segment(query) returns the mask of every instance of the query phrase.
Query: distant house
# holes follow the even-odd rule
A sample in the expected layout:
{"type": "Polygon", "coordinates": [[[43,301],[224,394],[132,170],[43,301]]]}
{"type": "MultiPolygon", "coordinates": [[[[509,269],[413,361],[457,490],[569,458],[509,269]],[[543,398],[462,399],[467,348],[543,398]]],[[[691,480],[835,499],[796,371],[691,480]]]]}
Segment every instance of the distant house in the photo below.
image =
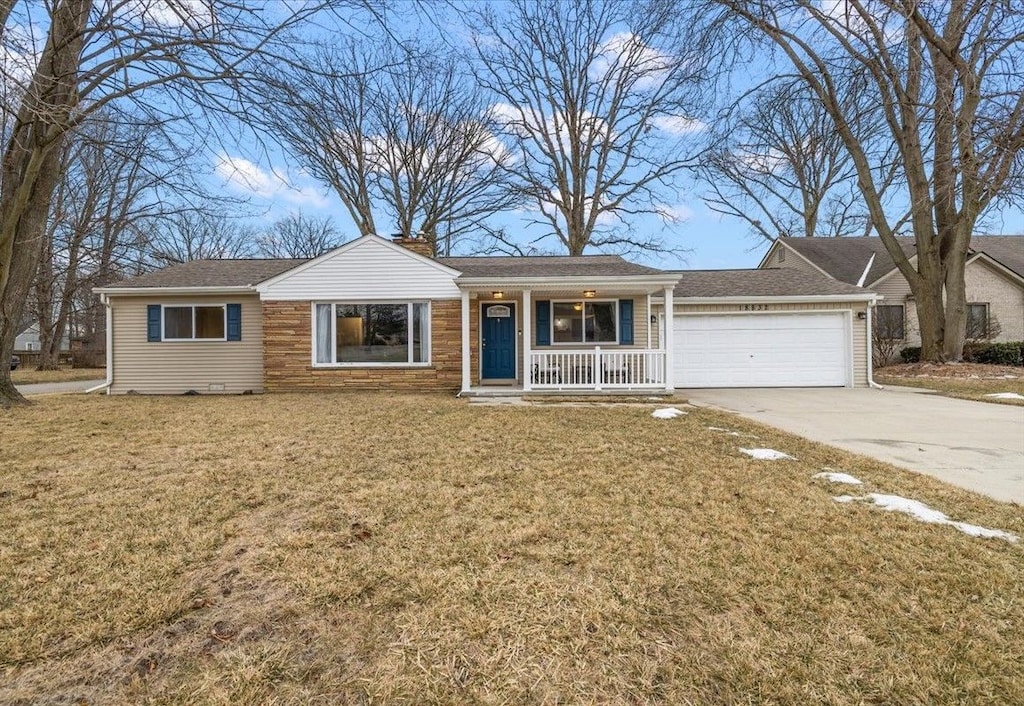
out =
{"type": "Polygon", "coordinates": [[[866,318],[876,295],[815,272],[745,270],[678,273],[632,263],[614,255],[431,258],[429,244],[421,238],[388,239],[368,234],[311,260],[208,260],[185,263],[97,289],[107,307],[108,379],[110,393],[231,393],[338,389],[449,390],[472,396],[506,390],[579,392],[613,390],[666,391],[684,387],[865,386],[871,377],[866,318]],[[814,351],[814,361],[793,365],[795,353],[814,351]]]}
{"type": "MultiPolygon", "coordinates": [[[[879,237],[840,237],[836,238],[778,238],[760,262],[760,268],[785,268],[822,274],[836,281],[862,286],[883,298],[874,308],[874,326],[880,336],[910,346],[921,345],[915,302],[908,282],[898,270],[879,237]]],[[[1024,236],[974,236],[971,241],[965,274],[968,309],[968,338],[1001,341],[1024,341],[1024,236]]],[[[916,260],[914,237],[900,237],[897,242],[912,263],[916,260]]]]}
{"type": "MultiPolygon", "coordinates": [[[[41,350],[40,328],[37,322],[28,327],[20,334],[16,337],[14,349],[17,352],[37,352],[41,350]]],[[[68,336],[64,335],[60,350],[63,351],[68,351],[70,347],[68,336]]]]}

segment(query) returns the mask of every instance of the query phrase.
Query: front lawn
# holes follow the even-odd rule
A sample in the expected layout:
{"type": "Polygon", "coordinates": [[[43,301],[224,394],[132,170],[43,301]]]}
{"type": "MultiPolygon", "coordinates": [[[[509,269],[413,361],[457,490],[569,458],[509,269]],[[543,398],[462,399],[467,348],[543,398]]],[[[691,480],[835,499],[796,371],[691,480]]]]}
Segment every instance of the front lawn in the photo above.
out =
{"type": "Polygon", "coordinates": [[[875,380],[882,384],[915,387],[933,390],[946,396],[1011,405],[1024,405],[1024,400],[991,397],[992,394],[1011,393],[1024,396],[1024,369],[1017,367],[962,363],[952,363],[943,365],[923,363],[886,366],[875,371],[875,380]]]}
{"type": "Polygon", "coordinates": [[[838,504],[832,496],[877,492],[921,500],[959,520],[1024,535],[1022,507],[989,500],[933,480],[701,408],[677,419],[657,420],[647,406],[480,406],[443,396],[371,394],[279,395],[245,397],[46,397],[32,406],[0,412],[0,703],[306,704],[805,703],[1024,703],[1024,543],[976,537],[860,503],[838,504]],[[826,467],[856,475],[866,486],[845,486],[810,477],[826,467]],[[797,459],[759,462],[739,448],[773,448],[797,459]]]}
{"type": "Polygon", "coordinates": [[[15,385],[68,382],[91,380],[105,380],[105,368],[79,368],[63,367],[57,370],[48,370],[40,371],[33,368],[23,367],[11,372],[11,379],[15,385]]]}

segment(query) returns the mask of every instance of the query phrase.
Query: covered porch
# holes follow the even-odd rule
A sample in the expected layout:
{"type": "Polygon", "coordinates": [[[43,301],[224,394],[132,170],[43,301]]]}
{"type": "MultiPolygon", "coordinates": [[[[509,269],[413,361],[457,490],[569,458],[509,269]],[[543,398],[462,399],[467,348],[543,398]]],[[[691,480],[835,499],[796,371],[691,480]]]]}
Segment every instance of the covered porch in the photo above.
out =
{"type": "Polygon", "coordinates": [[[462,394],[467,396],[536,393],[588,393],[673,392],[671,332],[658,337],[651,307],[652,295],[671,301],[678,275],[659,273],[613,278],[605,277],[509,278],[487,278],[481,281],[460,277],[462,329],[462,394]]]}

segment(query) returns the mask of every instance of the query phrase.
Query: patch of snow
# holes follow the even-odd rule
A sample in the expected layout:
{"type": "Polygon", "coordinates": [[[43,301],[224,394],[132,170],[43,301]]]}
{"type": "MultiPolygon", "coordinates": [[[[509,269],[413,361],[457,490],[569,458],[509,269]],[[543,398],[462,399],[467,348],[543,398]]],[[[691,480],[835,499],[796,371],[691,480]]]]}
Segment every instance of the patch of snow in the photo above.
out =
{"type": "Polygon", "coordinates": [[[784,459],[795,460],[792,456],[776,450],[764,448],[759,448],[751,449],[739,448],[740,451],[758,460],[780,460],[784,459]]]}
{"type": "Polygon", "coordinates": [[[970,536],[1003,539],[1010,542],[1018,542],[1020,537],[1004,531],[986,528],[968,523],[953,521],[944,513],[929,507],[921,502],[899,496],[871,493],[864,496],[838,496],[833,498],[834,502],[847,503],[858,501],[869,501],[886,511],[907,514],[923,522],[951,526],[970,536]]]}
{"type": "Polygon", "coordinates": [[[1001,399],[1024,400],[1024,396],[1018,393],[1012,392],[1003,392],[1001,393],[995,393],[987,394],[986,397],[1001,399]]]}
{"type": "Polygon", "coordinates": [[[739,436],[742,434],[740,432],[731,430],[725,428],[714,426],[707,426],[706,428],[709,430],[724,433],[728,435],[735,436],[739,436]]]}
{"type": "Polygon", "coordinates": [[[669,407],[656,410],[652,412],[651,416],[658,419],[672,419],[679,416],[684,416],[688,413],[673,407],[669,407]]]}
{"type": "Polygon", "coordinates": [[[823,471],[812,476],[812,478],[820,478],[830,482],[854,485],[861,485],[862,481],[851,475],[841,472],[827,471],[823,471]]]}

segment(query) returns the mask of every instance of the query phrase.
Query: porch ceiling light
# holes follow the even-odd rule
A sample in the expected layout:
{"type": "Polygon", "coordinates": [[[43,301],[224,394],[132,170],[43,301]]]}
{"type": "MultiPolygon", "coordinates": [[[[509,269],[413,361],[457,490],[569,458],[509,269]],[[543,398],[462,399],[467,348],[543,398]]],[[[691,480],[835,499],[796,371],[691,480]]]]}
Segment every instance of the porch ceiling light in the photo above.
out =
{"type": "Polygon", "coordinates": [[[582,295],[586,298],[594,298],[596,295],[596,291],[594,290],[584,290],[582,295]]]}
{"type": "Polygon", "coordinates": [[[495,299],[501,299],[505,296],[504,295],[503,291],[493,291],[491,296],[495,299]]]}

